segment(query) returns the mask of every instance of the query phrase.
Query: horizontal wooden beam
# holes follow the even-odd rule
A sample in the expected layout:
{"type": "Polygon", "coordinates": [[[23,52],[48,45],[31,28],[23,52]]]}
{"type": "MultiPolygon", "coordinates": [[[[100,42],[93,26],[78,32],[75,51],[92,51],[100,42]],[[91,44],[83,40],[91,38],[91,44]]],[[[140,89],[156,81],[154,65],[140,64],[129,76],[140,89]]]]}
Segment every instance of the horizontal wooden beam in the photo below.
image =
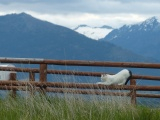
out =
{"type": "Polygon", "coordinates": [[[0,57],[0,63],[15,63],[28,64],[37,64],[44,63],[44,59],[39,58],[41,59],[37,58],[10,58],[4,57],[0,57]]]}
{"type": "MultiPolygon", "coordinates": [[[[66,93],[81,94],[85,94],[100,95],[104,95],[119,96],[130,96],[130,92],[108,92],[104,91],[90,90],[74,89],[57,88],[53,88],[47,87],[45,91],[47,92],[60,93],[66,93]]],[[[24,91],[28,91],[32,89],[30,87],[22,86],[1,86],[0,84],[0,89],[3,90],[11,90],[24,91]]],[[[136,94],[136,97],[140,97],[151,98],[160,98],[160,95],[156,94],[136,94]]],[[[39,91],[42,89],[38,87],[35,87],[34,90],[39,91]]]]}
{"type": "Polygon", "coordinates": [[[43,61],[47,64],[63,65],[78,66],[93,66],[108,67],[123,67],[138,68],[158,68],[156,69],[160,68],[160,64],[152,63],[148,63],[132,62],[118,62],[102,61],[91,61],[75,60],[45,60],[43,61]]]}
{"type": "Polygon", "coordinates": [[[0,71],[9,71],[22,72],[26,72],[39,73],[41,71],[39,69],[35,68],[24,68],[10,67],[0,67],[0,71]]]}
{"type": "Polygon", "coordinates": [[[103,95],[118,96],[129,96],[130,94],[130,92],[124,92],[126,93],[122,92],[108,92],[104,91],[92,90],[84,90],[80,89],[82,90],[78,89],[72,89],[58,88],[46,88],[47,93],[48,92],[61,93],[66,93],[81,94],[86,94],[99,95],[103,95]]]}
{"type": "Polygon", "coordinates": [[[0,81],[0,86],[28,86],[45,87],[63,88],[69,88],[86,89],[100,89],[109,90],[107,89],[112,90],[131,90],[135,89],[133,90],[144,91],[158,91],[160,90],[160,86],[140,86],[136,85],[138,86],[132,85],[109,85],[111,86],[103,85],[94,84],[82,83],[72,83],[56,82],[36,82],[32,81],[28,82],[18,81],[0,81]]]}
{"type": "MultiPolygon", "coordinates": [[[[56,74],[65,75],[69,75],[84,76],[89,76],[100,77],[102,73],[103,74],[105,74],[101,72],[86,72],[78,71],[62,70],[47,70],[47,74],[56,74]]],[[[5,71],[10,71],[23,72],[27,72],[38,73],[41,71],[37,68],[24,68],[8,67],[0,67],[0,70],[5,71]]],[[[138,79],[151,80],[155,80],[160,81],[160,76],[154,76],[138,75],[134,75],[133,74],[132,79],[138,79]]],[[[105,73],[106,74],[113,74],[111,73],[105,73]]]]}
{"type": "Polygon", "coordinates": [[[109,67],[122,67],[139,68],[153,68],[158,69],[160,68],[160,64],[154,63],[149,63],[133,62],[118,62],[102,61],[92,61],[76,60],[55,60],[43,59],[27,58],[8,58],[0,57],[0,63],[13,63],[34,64],[49,64],[60,65],[77,66],[92,66],[109,67]]]}
{"type": "MultiPolygon", "coordinates": [[[[84,94],[99,95],[104,95],[119,96],[128,96],[131,94],[128,92],[125,93],[121,92],[123,93],[119,92],[108,92],[104,91],[92,90],[73,89],[57,88],[51,88],[47,87],[45,90],[45,92],[60,93],[67,93],[80,94],[84,94]]],[[[3,90],[11,90],[24,91],[28,91],[32,90],[32,91],[36,90],[37,91],[41,91],[41,88],[37,87],[36,87],[33,89],[29,88],[31,87],[19,86],[0,86],[0,89],[3,90]]]]}
{"type": "Polygon", "coordinates": [[[136,97],[140,97],[151,98],[160,98],[160,94],[136,94],[136,97]]]}

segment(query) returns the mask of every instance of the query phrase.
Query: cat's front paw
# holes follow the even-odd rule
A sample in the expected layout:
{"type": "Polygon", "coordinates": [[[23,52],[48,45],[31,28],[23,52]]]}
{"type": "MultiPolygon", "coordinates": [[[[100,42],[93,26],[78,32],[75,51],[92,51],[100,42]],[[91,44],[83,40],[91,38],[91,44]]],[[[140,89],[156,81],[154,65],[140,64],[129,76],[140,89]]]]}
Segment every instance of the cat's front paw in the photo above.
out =
{"type": "Polygon", "coordinates": [[[102,82],[98,82],[95,84],[104,84],[102,82]]]}

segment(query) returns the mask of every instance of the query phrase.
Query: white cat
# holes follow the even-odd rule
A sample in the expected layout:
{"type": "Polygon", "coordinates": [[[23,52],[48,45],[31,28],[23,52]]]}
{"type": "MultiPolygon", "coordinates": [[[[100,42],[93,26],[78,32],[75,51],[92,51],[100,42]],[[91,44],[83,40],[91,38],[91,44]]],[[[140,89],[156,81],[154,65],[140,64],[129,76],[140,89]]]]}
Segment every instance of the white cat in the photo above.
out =
{"type": "Polygon", "coordinates": [[[103,74],[101,76],[101,81],[103,82],[97,82],[97,84],[112,85],[126,85],[131,77],[132,76],[132,72],[130,70],[124,69],[122,70],[116,74],[115,75],[103,74]]]}

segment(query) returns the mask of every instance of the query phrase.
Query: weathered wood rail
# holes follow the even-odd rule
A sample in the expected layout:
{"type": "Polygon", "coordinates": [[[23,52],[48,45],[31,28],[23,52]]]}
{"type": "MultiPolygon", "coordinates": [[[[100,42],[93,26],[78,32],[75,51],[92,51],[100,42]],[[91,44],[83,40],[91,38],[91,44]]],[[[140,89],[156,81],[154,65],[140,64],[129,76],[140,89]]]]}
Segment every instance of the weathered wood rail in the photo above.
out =
{"type": "Polygon", "coordinates": [[[160,91],[160,86],[140,86],[136,85],[136,81],[137,79],[148,80],[153,80],[160,81],[160,76],[153,76],[135,75],[134,73],[130,81],[130,85],[118,86],[120,85],[112,85],[110,86],[93,84],[83,83],[75,83],[53,82],[47,82],[47,74],[53,74],[70,75],[87,76],[91,76],[100,77],[102,73],[100,72],[85,72],[81,71],[61,70],[51,70],[47,69],[48,65],[52,65],[71,66],[85,66],[110,67],[141,68],[145,68],[160,69],[160,64],[146,63],[121,62],[109,62],[91,61],[69,60],[53,60],[26,58],[0,58],[0,63],[8,63],[29,64],[38,64],[41,66],[38,68],[29,68],[7,67],[0,67],[0,71],[10,71],[21,72],[25,72],[29,73],[29,81],[25,82],[16,80],[16,74],[11,72],[10,76],[10,80],[6,81],[7,80],[1,80],[0,83],[0,90],[12,90],[12,96],[15,96],[17,90],[27,90],[31,91],[31,94],[34,90],[38,91],[49,92],[67,93],[84,94],[106,95],[125,96],[130,96],[131,98],[131,102],[132,104],[136,104],[136,97],[137,97],[160,98],[160,94],[138,94],[137,91],[160,91]],[[106,91],[109,89],[110,90],[126,90],[130,92],[110,92],[106,91]],[[39,82],[35,82],[35,73],[39,73],[39,82]],[[99,91],[99,90],[103,90],[104,91],[99,91]],[[25,87],[28,86],[27,88],[25,87]]]}

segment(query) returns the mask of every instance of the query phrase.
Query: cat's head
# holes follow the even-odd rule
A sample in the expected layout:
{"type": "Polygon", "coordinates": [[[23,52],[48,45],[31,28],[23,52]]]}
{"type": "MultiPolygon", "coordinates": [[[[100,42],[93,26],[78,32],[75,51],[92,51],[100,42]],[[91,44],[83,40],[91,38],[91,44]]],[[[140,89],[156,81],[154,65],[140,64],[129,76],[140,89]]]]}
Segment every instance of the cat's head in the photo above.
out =
{"type": "Polygon", "coordinates": [[[108,78],[108,76],[107,78],[108,74],[101,74],[101,80],[102,82],[106,82],[108,78]]]}

